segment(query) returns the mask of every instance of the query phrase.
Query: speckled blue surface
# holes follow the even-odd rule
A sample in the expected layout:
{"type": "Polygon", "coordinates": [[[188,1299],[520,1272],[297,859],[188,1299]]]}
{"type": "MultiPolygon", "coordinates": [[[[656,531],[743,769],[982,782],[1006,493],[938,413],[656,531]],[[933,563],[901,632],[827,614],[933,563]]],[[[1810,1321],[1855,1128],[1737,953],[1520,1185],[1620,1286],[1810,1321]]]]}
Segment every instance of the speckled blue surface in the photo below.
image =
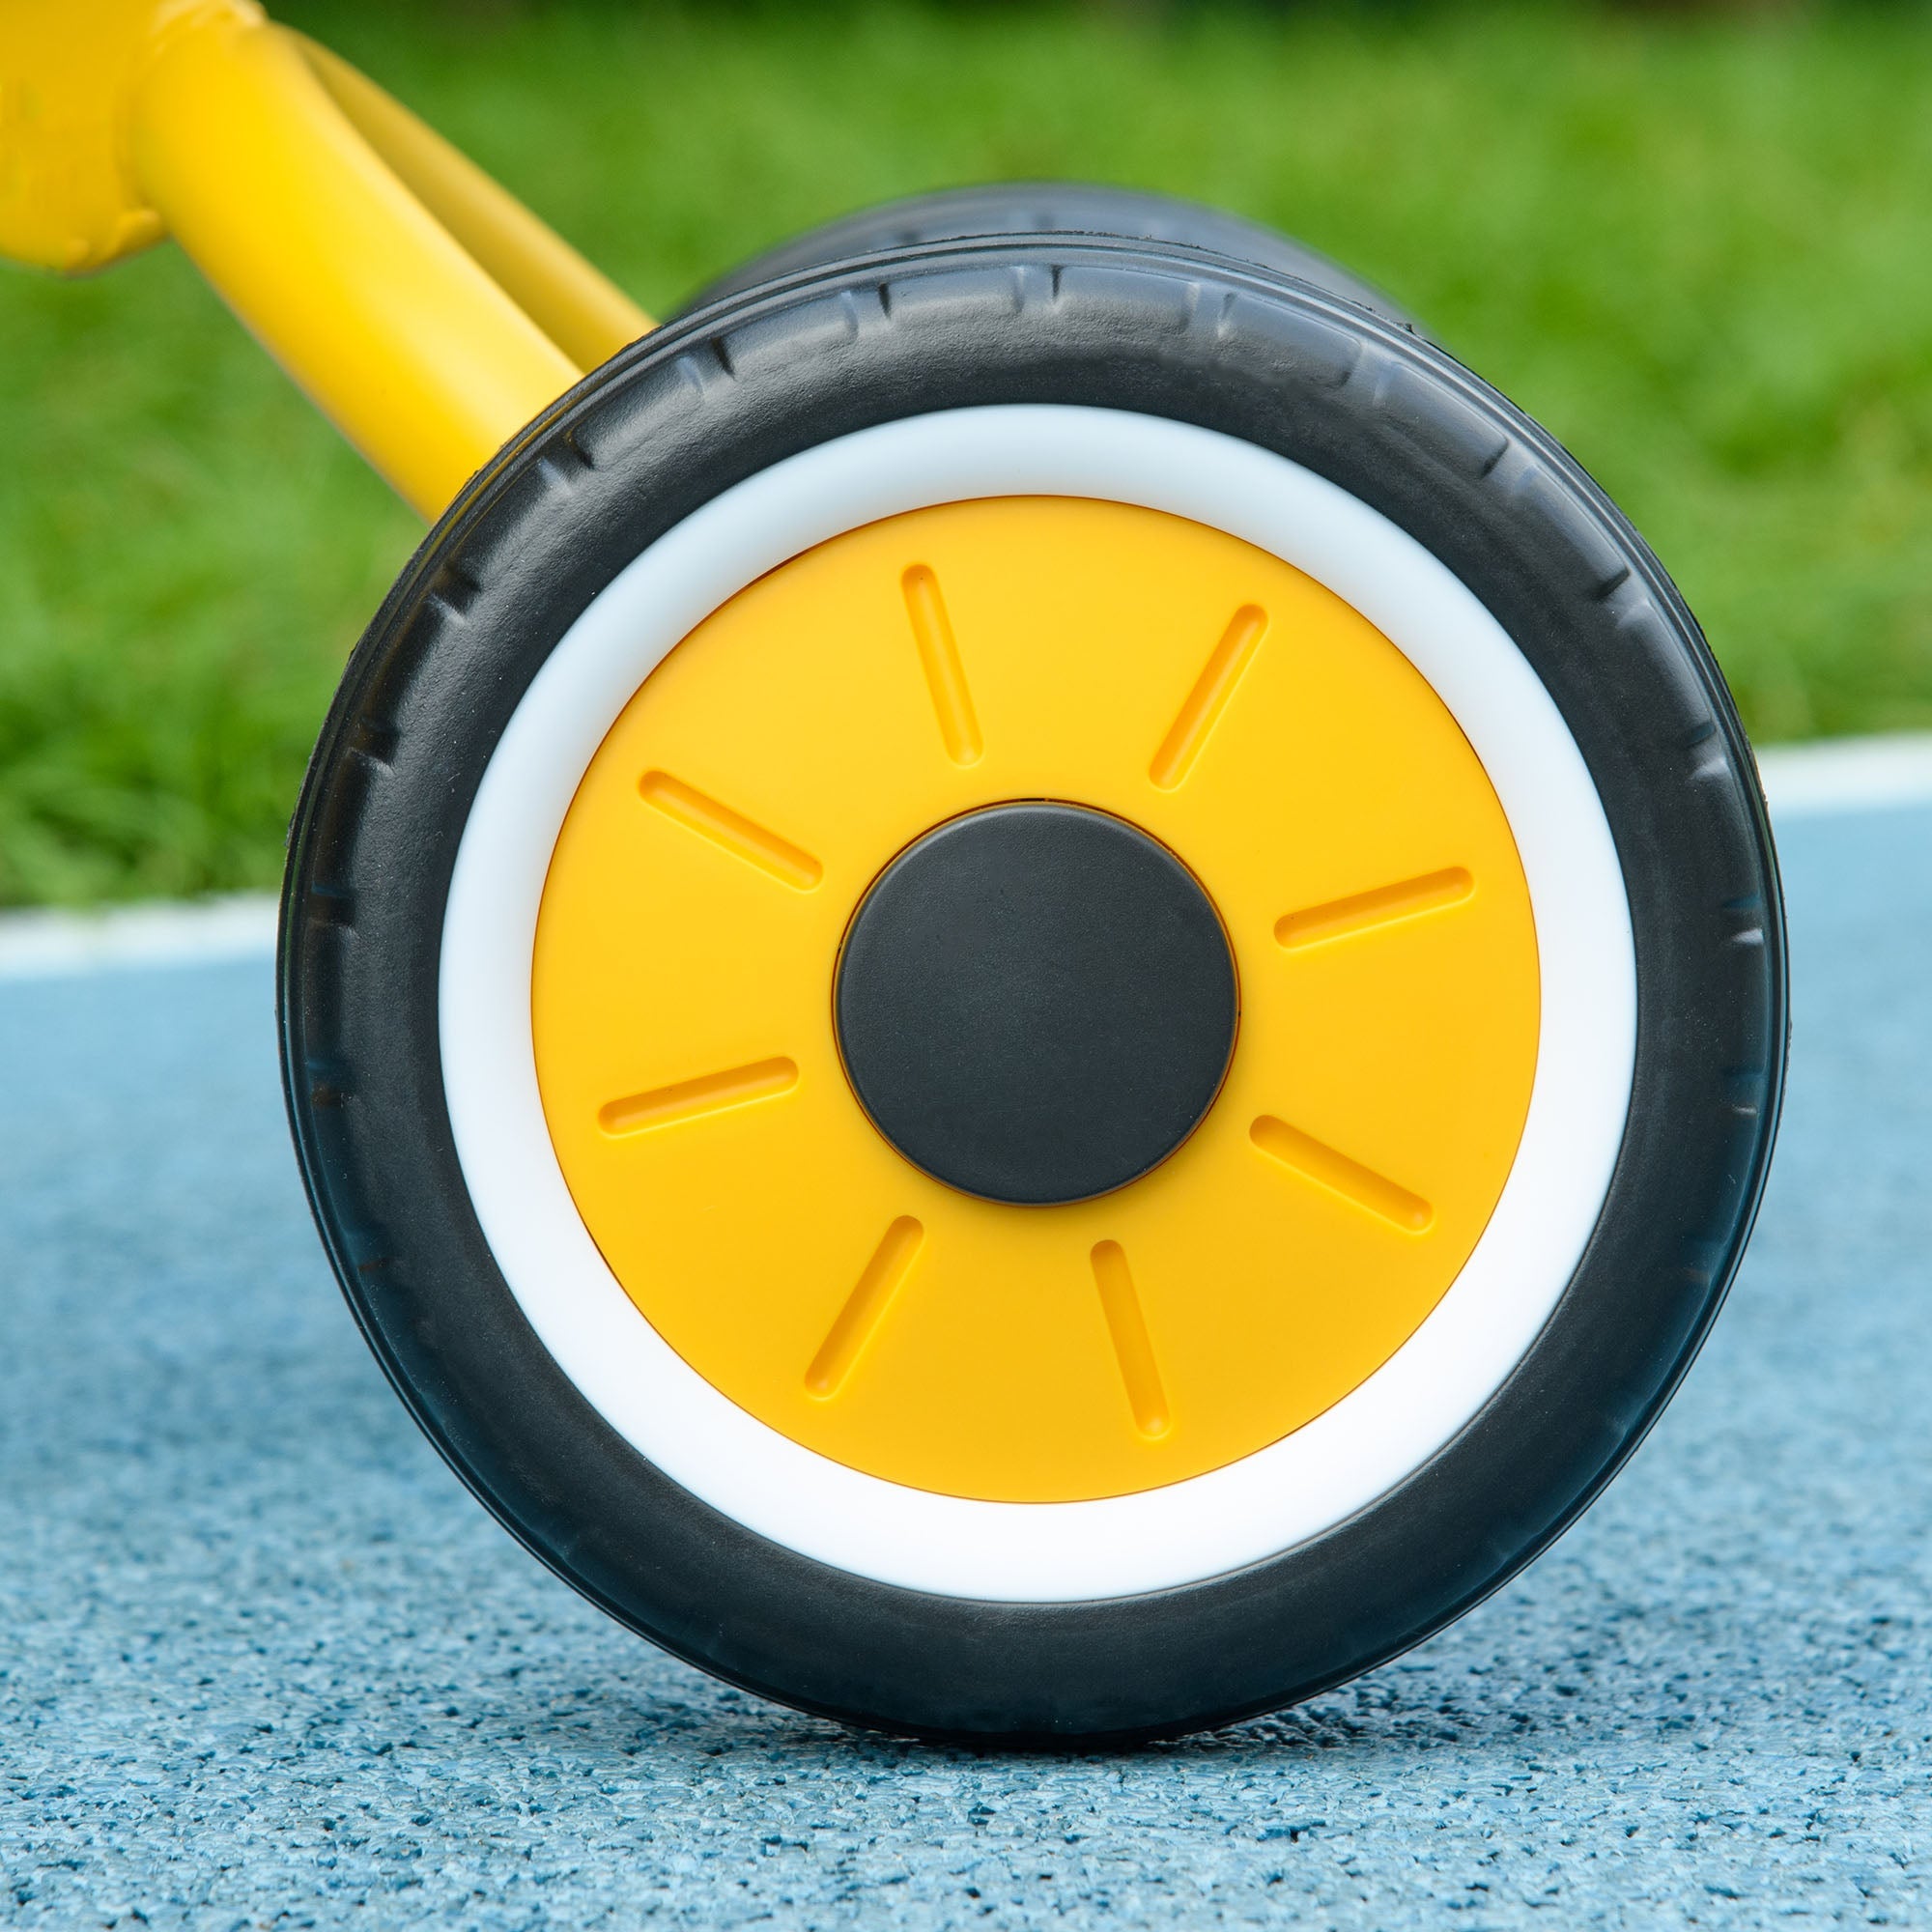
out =
{"type": "Polygon", "coordinates": [[[352,1330],[306,1220],[280,1118],[265,965],[121,973],[0,988],[0,1912],[21,1925],[284,1926],[315,1923],[903,1925],[1272,1921],[1308,1926],[1757,1925],[1786,1918],[1932,1925],[1932,811],[1802,821],[1782,839],[1794,920],[1798,1037],[1782,1147],[1754,1250],[1709,1349],[1650,1442],[1586,1520],[1511,1588],[1411,1657],[1288,1717],[1130,1755],[988,1757],[856,1738],[715,1686],[611,1627],[510,1544],[418,1439],[352,1330]]]}

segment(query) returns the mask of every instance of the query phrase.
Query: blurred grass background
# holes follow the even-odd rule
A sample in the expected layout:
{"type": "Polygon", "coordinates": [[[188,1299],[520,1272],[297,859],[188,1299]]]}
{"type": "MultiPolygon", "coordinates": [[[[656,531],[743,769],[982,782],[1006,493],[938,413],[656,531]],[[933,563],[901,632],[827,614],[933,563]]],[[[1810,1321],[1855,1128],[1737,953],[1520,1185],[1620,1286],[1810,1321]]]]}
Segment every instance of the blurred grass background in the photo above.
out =
{"type": "MultiPolygon", "coordinates": [[[[1385,285],[1463,357],[1554,430],[1635,519],[1698,610],[1756,735],[1771,739],[1932,724],[1932,13],[1918,9],[1677,12],[1386,6],[1336,12],[1217,5],[999,6],[899,0],[813,9],[622,7],[613,0],[400,7],[355,0],[288,0],[276,13],[336,46],[472,153],[659,314],[737,256],[860,203],[976,178],[1066,176],[1145,185],[1213,201],[1296,233],[1385,285]]],[[[168,247],[82,285],[0,277],[0,902],[74,901],[271,885],[303,761],[345,654],[420,529],[295,393],[168,247]]]]}

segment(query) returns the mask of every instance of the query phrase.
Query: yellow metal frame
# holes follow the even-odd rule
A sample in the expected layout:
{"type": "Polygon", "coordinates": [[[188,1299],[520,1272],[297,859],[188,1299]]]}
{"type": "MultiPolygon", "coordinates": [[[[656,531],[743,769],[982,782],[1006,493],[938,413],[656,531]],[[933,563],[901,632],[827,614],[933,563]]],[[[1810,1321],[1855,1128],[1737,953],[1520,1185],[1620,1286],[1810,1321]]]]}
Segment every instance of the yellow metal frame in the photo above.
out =
{"type": "Polygon", "coordinates": [[[336,55],[272,23],[252,0],[7,0],[0,8],[0,255],[70,274],[96,270],[171,235],[257,338],[381,474],[425,517],[435,517],[512,435],[591,368],[653,327],[649,317],[473,163],[336,55]]]}

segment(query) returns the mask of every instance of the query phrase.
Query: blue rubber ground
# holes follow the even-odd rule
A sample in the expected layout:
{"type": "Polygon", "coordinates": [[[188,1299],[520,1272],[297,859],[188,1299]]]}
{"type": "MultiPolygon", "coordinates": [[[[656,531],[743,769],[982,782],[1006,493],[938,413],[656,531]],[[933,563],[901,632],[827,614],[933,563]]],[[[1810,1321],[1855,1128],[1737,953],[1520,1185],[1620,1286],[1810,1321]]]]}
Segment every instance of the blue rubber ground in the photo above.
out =
{"type": "Polygon", "coordinates": [[[25,1926],[369,1923],[879,1926],[1290,1922],[1308,1927],[1932,1923],[1932,811],[1800,822],[1783,840],[1795,932],[1798,1041],[1781,1151],[1754,1249],[1713,1342],[1651,1441],[1584,1522],[1510,1589],[1411,1657],[1288,1717],[1127,1756],[986,1757],[853,1737],[718,1687],[618,1632],[514,1548],[416,1436],[353,1331],[307,1224],[279,1114],[265,965],[168,970],[0,987],[0,1915],[25,1926]]]}

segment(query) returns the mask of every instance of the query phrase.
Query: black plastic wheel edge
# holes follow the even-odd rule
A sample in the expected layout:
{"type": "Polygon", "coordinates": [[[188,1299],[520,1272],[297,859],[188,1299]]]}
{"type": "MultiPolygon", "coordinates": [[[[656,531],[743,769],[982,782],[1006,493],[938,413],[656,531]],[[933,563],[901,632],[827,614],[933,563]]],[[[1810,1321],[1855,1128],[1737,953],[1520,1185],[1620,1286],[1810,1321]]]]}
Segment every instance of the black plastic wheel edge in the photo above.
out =
{"type": "Polygon", "coordinates": [[[1776,872],[1747,751],[1707,650],[1651,555],[1554,443],[1437,351],[1316,293],[1170,250],[1053,241],[916,249],[885,270],[846,268],[647,338],[546,414],[479,479],[420,552],[356,653],[298,811],[285,917],[283,1025],[293,1124],[324,1236],[371,1344],[418,1419],[469,1485],[540,1557],[611,1612],[714,1672],[808,1709],[896,1730],[975,1738],[1146,1737],[1225,1720],[1314,1693],[1417,1641],[1508,1578],[1588,1503],[1660,1411],[1715,1315],[1761,1191],[1781,1084],[1785,984],[1776,872]],[[617,566],[710,494],[823,436],[926,409],[1030,399],[1099,402],[1199,421],[1291,454],[1375,503],[1450,563],[1504,621],[1556,696],[1603,788],[1633,896],[1642,995],[1637,1099],[1605,1216],[1555,1317],[1481,1417],[1398,1491],[1311,1546],[1189,1590],[1077,1606],[966,1605],[862,1583],[759,1541],[677,1491],[601,1424],[534,1341],[481,1244],[449,1147],[434,1044],[436,931],[455,841],[488,747],[550,645],[617,566]],[[1706,890],[1694,908],[1673,896],[1687,875],[1706,890]]]}
{"type": "Polygon", "coordinates": [[[968,185],[899,198],[844,214],[766,249],[715,279],[678,308],[678,318],[756,288],[854,258],[904,251],[926,243],[1057,233],[1167,243],[1196,248],[1309,283],[1420,333],[1419,324],[1386,294],[1322,253],[1271,227],[1186,198],[1110,185],[1053,181],[1023,181],[968,185]]]}

